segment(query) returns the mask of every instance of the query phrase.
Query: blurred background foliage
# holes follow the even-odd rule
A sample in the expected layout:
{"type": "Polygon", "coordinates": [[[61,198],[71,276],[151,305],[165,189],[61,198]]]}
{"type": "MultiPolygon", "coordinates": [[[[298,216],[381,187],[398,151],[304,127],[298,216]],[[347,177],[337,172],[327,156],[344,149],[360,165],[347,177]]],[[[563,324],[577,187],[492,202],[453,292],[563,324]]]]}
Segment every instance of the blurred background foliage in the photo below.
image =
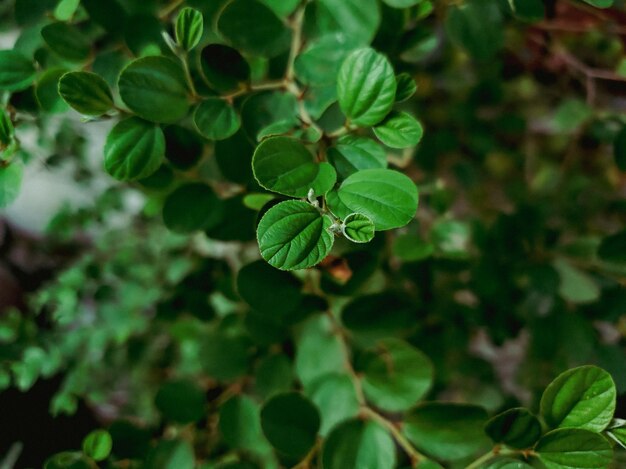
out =
{"type": "MultiPolygon", "coordinates": [[[[56,0],[0,1],[0,33],[4,47],[34,56],[47,69],[34,86],[9,96],[22,146],[16,155],[26,164],[22,193],[3,216],[0,236],[0,453],[18,459],[17,467],[37,467],[56,450],[77,449],[90,428],[108,427],[117,461],[143,457],[157,435],[181,436],[195,442],[197,457],[215,464],[244,461],[263,467],[277,467],[279,461],[258,428],[235,422],[256,421],[261,402],[281,392],[301,388],[314,400],[334,399],[315,389],[315,378],[342,370],[348,342],[357,374],[366,369],[378,339],[400,338],[422,350],[437,370],[427,397],[481,405],[491,413],[522,404],[536,410],[542,390],[561,370],[592,362],[611,372],[621,396],[626,392],[626,244],[623,233],[626,216],[626,5],[620,0],[606,10],[576,0],[423,1],[410,8],[396,9],[381,1],[373,46],[390,58],[398,73],[406,72],[417,82],[417,95],[401,106],[419,117],[426,133],[418,148],[387,153],[390,162],[414,179],[420,190],[419,214],[405,229],[381,233],[367,246],[338,242],[331,256],[315,269],[291,275],[260,263],[253,230],[258,207],[244,195],[259,192],[248,171],[252,147],[242,139],[210,144],[176,126],[166,127],[167,163],[154,175],[137,183],[116,186],[101,172],[100,147],[110,121],[82,123],[56,94],[56,82],[66,65],[44,42],[39,31],[58,13],[56,0]],[[179,235],[164,228],[160,207],[177,182],[186,178],[203,178],[225,200],[221,222],[206,232],[179,235]],[[76,415],[64,432],[64,420],[29,414],[33,402],[44,398],[52,415],[76,415]],[[335,334],[326,310],[344,326],[342,339],[335,334]],[[45,185],[49,175],[59,183],[45,185]]],[[[83,0],[74,17],[98,53],[91,67],[112,84],[130,57],[166,52],[160,30],[167,29],[180,2],[119,0],[104,8],[102,2],[83,0]],[[102,9],[119,8],[119,18],[102,9]]],[[[224,1],[188,0],[205,15],[204,44],[217,41],[214,20],[224,1]]],[[[285,56],[251,61],[268,76],[281,76],[285,56]]],[[[331,106],[320,118],[331,122],[338,110],[331,106]]],[[[626,415],[624,398],[618,398],[618,415],[626,415]]],[[[359,34],[351,19],[342,28],[359,34]]],[[[283,4],[266,0],[277,10],[283,4]]]]}

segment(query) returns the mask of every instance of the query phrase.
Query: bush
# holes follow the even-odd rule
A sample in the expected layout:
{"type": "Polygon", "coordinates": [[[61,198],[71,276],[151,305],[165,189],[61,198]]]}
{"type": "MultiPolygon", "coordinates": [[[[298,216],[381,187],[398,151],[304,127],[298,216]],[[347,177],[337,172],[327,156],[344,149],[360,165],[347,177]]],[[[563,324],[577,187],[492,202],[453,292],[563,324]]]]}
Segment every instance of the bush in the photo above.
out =
{"type": "MultiPolygon", "coordinates": [[[[48,166],[67,165],[91,201],[56,213],[46,232],[53,243],[78,250],[78,257],[30,296],[28,308],[6,310],[0,318],[0,387],[28,391],[38,379],[62,375],[62,384],[49,405],[53,414],[72,414],[85,401],[102,422],[78,447],[49,457],[44,468],[311,468],[619,468],[626,440],[626,421],[614,416],[626,389],[624,338],[626,255],[625,207],[626,131],[622,105],[626,63],[621,40],[626,9],[622,0],[475,0],[440,2],[429,0],[14,0],[1,10],[3,25],[19,33],[13,49],[0,51],[0,206],[8,206],[30,182],[23,165],[38,165],[38,150],[48,166]],[[105,183],[89,163],[88,151],[102,131],[107,135],[103,146],[105,183]]],[[[20,457],[9,451],[5,464],[20,457]]]]}

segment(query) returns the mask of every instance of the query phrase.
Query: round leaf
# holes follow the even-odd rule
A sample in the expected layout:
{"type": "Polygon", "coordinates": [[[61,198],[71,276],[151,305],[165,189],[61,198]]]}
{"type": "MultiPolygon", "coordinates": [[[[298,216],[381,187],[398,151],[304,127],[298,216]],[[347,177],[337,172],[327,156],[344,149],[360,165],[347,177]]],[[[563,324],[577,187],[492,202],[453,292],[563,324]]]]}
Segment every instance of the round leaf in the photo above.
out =
{"type": "Polygon", "coordinates": [[[395,101],[396,81],[393,68],[386,57],[369,48],[364,48],[352,52],[343,62],[338,75],[337,90],[340,107],[353,124],[364,126],[374,125],[382,121],[391,109],[395,101]]]}
{"type": "Polygon", "coordinates": [[[373,221],[377,231],[387,230],[403,226],[413,219],[416,213],[418,201],[418,193],[415,184],[405,175],[396,171],[384,169],[370,169],[357,172],[346,179],[337,190],[327,194],[327,201],[332,212],[342,219],[353,213],[360,213],[365,215],[373,221]]]}
{"type": "Polygon", "coordinates": [[[608,441],[601,435],[582,429],[559,429],[550,432],[543,436],[534,449],[547,469],[606,469],[613,458],[613,451],[608,441]]]}
{"type": "Polygon", "coordinates": [[[345,179],[355,172],[366,169],[386,168],[387,164],[385,151],[383,147],[372,139],[354,136],[344,136],[338,140],[336,145],[328,150],[327,155],[329,162],[333,165],[340,176],[345,179]]]}
{"type": "Polygon", "coordinates": [[[325,375],[314,381],[308,388],[307,393],[320,411],[322,425],[321,423],[320,434],[324,437],[334,427],[340,422],[355,417],[358,413],[360,406],[353,381],[348,375],[344,374],[333,373],[325,375]]]}
{"type": "Polygon", "coordinates": [[[189,51],[198,45],[202,37],[203,31],[203,18],[202,13],[192,8],[186,7],[181,10],[178,16],[175,29],[176,39],[178,43],[184,50],[189,51]]]}
{"type": "Polygon", "coordinates": [[[71,61],[78,62],[84,61],[89,55],[91,51],[91,46],[87,37],[80,32],[76,27],[63,22],[56,22],[48,25],[42,28],[41,34],[48,46],[56,53],[60,56],[71,61]]]}
{"type": "Polygon", "coordinates": [[[232,136],[237,132],[241,125],[240,117],[235,110],[232,105],[221,99],[217,98],[211,98],[203,101],[195,110],[193,118],[196,126],[201,135],[210,140],[221,140],[226,139],[232,136]]]}
{"type": "Polygon", "coordinates": [[[334,235],[328,231],[332,223],[329,218],[321,215],[316,208],[305,202],[299,201],[285,201],[271,208],[262,218],[257,228],[257,237],[262,257],[273,266],[282,270],[291,270],[308,268],[322,261],[330,251],[334,242],[334,235]]]}
{"type": "Polygon", "coordinates": [[[59,85],[59,93],[64,100],[73,108],[82,114],[87,115],[97,116],[107,113],[113,106],[113,99],[111,91],[107,83],[98,75],[94,73],[81,71],[67,73],[60,78],[59,85]]]}
{"type": "Polygon", "coordinates": [[[221,209],[220,202],[214,192],[208,185],[201,183],[189,183],[178,188],[167,197],[163,207],[163,219],[166,226],[173,231],[183,233],[187,233],[199,230],[207,229],[218,223],[221,218],[221,209]]]}
{"type": "Polygon", "coordinates": [[[375,134],[381,142],[389,147],[401,149],[413,147],[419,143],[423,135],[423,130],[421,124],[410,115],[404,112],[392,112],[378,125],[373,129],[375,134]]]}
{"type": "Polygon", "coordinates": [[[189,108],[188,88],[184,74],[179,65],[170,58],[160,57],[144,57],[131,62],[122,72],[119,79],[119,90],[121,98],[130,110],[147,120],[160,123],[174,123],[186,115],[189,108]]]}
{"type": "Polygon", "coordinates": [[[157,393],[155,400],[155,404],[158,409],[166,420],[178,423],[185,424],[194,422],[202,418],[205,412],[205,394],[194,382],[183,380],[165,382],[157,393]]]}
{"type": "Polygon", "coordinates": [[[502,443],[514,448],[521,449],[529,448],[541,437],[542,431],[541,425],[537,418],[524,408],[514,408],[497,415],[488,421],[485,428],[487,435],[496,443],[502,443]]]}
{"type": "Polygon", "coordinates": [[[304,456],[314,446],[320,425],[320,418],[316,407],[307,399],[299,393],[294,392],[277,395],[269,400],[261,410],[261,426],[267,439],[280,453],[297,458],[304,456]]]}
{"type": "Polygon", "coordinates": [[[372,240],[374,236],[375,228],[371,219],[364,215],[356,213],[352,213],[346,217],[342,225],[342,232],[347,239],[356,243],[366,243],[372,240]]]}
{"type": "Polygon", "coordinates": [[[414,95],[417,89],[415,81],[410,74],[406,73],[400,73],[396,78],[397,84],[397,88],[395,100],[397,103],[406,101],[414,95]]]}
{"type": "Polygon", "coordinates": [[[290,32],[283,23],[270,8],[256,0],[232,0],[224,9],[218,19],[217,26],[220,33],[233,47],[248,54],[266,57],[273,57],[280,54],[288,49],[290,44],[290,32]]]}
{"type": "Polygon", "coordinates": [[[160,167],[164,156],[165,148],[165,140],[162,130],[157,126],[135,117],[131,117],[118,123],[108,135],[104,149],[106,171],[115,178],[122,181],[136,180],[148,177],[160,167]]]}
{"type": "Polygon", "coordinates": [[[395,467],[396,459],[396,453],[394,441],[387,431],[375,422],[354,419],[343,423],[335,427],[331,432],[324,443],[322,451],[322,462],[324,469],[370,468],[383,469],[391,469],[395,467]]]}
{"type": "Polygon", "coordinates": [[[19,194],[22,181],[23,171],[22,165],[18,163],[13,163],[5,165],[0,161],[0,207],[5,207],[15,200],[19,194]]]}
{"type": "Polygon", "coordinates": [[[615,384],[610,374],[595,366],[583,366],[566,371],[558,376],[544,391],[541,401],[541,415],[550,428],[561,428],[572,427],[597,432],[604,430],[612,420],[616,405],[616,389],[615,384]]]}
{"type": "Polygon", "coordinates": [[[28,58],[19,52],[14,50],[0,50],[0,90],[13,91],[18,91],[26,88],[31,85],[35,78],[36,72],[33,62],[28,58]]]}
{"type": "Polygon", "coordinates": [[[220,92],[228,92],[240,88],[241,85],[249,80],[250,74],[250,67],[243,56],[236,49],[220,44],[212,44],[205,47],[199,56],[200,63],[200,67],[202,74],[209,86],[220,92]]]}
{"type": "Polygon", "coordinates": [[[96,461],[101,461],[106,459],[109,455],[111,451],[113,442],[110,434],[104,430],[94,430],[83,440],[82,447],[84,454],[96,461]]]}
{"type": "Polygon", "coordinates": [[[232,448],[244,450],[253,451],[264,443],[260,420],[260,412],[257,404],[250,398],[244,395],[233,397],[227,401],[220,407],[219,414],[219,428],[226,443],[232,448]]]}
{"type": "Polygon", "coordinates": [[[324,194],[332,188],[336,180],[336,172],[330,164],[324,162],[320,163],[315,162],[311,154],[302,143],[295,139],[286,137],[271,137],[260,143],[255,152],[252,161],[254,176],[261,186],[271,191],[295,197],[306,197],[311,188],[316,196],[324,194]]]}
{"type": "Polygon", "coordinates": [[[80,4],[80,0],[60,0],[56,7],[54,11],[54,17],[60,21],[67,21],[71,20],[80,4]]]}

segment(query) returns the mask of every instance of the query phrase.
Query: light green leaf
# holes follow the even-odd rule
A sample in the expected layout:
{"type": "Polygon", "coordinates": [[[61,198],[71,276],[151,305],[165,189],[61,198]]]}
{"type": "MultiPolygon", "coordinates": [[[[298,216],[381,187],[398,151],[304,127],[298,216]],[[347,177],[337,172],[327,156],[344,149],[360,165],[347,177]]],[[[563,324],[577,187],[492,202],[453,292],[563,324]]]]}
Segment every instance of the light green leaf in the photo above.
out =
{"type": "Polygon", "coordinates": [[[596,432],[604,430],[612,420],[616,404],[616,388],[612,378],[609,373],[595,366],[583,366],[566,371],[558,376],[544,391],[541,401],[541,415],[550,428],[579,428],[596,432]]]}
{"type": "Polygon", "coordinates": [[[19,194],[22,181],[23,171],[23,166],[19,163],[15,162],[8,164],[0,162],[0,207],[5,207],[15,200],[19,194]]]}
{"type": "Polygon", "coordinates": [[[260,211],[267,203],[277,198],[275,195],[266,193],[252,193],[244,196],[243,203],[249,208],[256,211],[260,211]]]}
{"type": "Polygon", "coordinates": [[[395,99],[396,103],[404,102],[413,96],[417,90],[417,85],[415,81],[411,75],[405,72],[400,74],[396,76],[397,87],[395,99]]]}
{"type": "Polygon", "coordinates": [[[54,17],[60,21],[69,21],[74,15],[77,9],[80,4],[80,0],[61,0],[57,5],[54,11],[54,17]]]}
{"type": "Polygon", "coordinates": [[[89,457],[96,461],[104,461],[109,455],[112,448],[112,439],[110,434],[104,430],[95,430],[88,434],[83,441],[82,444],[83,453],[89,457]]]}
{"type": "Polygon", "coordinates": [[[354,384],[351,378],[347,374],[331,373],[323,376],[311,383],[307,389],[307,393],[313,402],[319,409],[321,416],[321,422],[320,434],[323,436],[327,435],[331,429],[341,422],[350,418],[356,417],[360,408],[354,384]]]}
{"type": "Polygon", "coordinates": [[[141,179],[149,176],[159,168],[163,160],[165,149],[165,139],[162,131],[158,126],[135,117],[131,117],[118,123],[108,135],[104,149],[106,171],[115,178],[121,181],[127,181],[141,179]]]}
{"type": "Polygon", "coordinates": [[[316,20],[317,26],[321,34],[334,33],[343,33],[357,44],[364,46],[370,44],[374,38],[379,26],[381,19],[380,7],[376,0],[318,0],[316,3],[317,8],[316,15],[316,20]]]}
{"type": "Polygon", "coordinates": [[[390,111],[395,101],[396,81],[392,66],[386,57],[370,48],[364,48],[352,52],[343,62],[339,72],[337,84],[337,92],[340,106],[342,110],[352,123],[361,126],[370,126],[379,123],[390,111]]]}
{"type": "Polygon", "coordinates": [[[196,127],[202,136],[211,140],[224,140],[234,135],[239,129],[241,125],[240,117],[232,105],[225,101],[219,98],[212,98],[202,101],[195,111],[193,117],[196,127]]]}
{"type": "Polygon", "coordinates": [[[609,8],[613,6],[614,0],[582,0],[589,4],[595,7],[600,8],[609,8]]]}
{"type": "Polygon", "coordinates": [[[38,104],[44,112],[55,113],[61,113],[68,110],[68,106],[61,97],[59,93],[59,83],[60,79],[68,70],[61,68],[50,68],[40,75],[35,87],[35,94],[38,104]]]}
{"type": "Polygon", "coordinates": [[[291,35],[290,31],[276,15],[273,11],[264,4],[256,0],[233,0],[223,9],[217,21],[217,27],[220,33],[232,46],[241,51],[250,54],[265,57],[274,57],[284,52],[289,48],[291,35]]]}
{"type": "Polygon", "coordinates": [[[14,50],[0,50],[0,90],[17,91],[24,89],[31,85],[35,79],[36,73],[35,67],[32,61],[21,53],[14,50]]]}
{"type": "Polygon", "coordinates": [[[375,232],[375,226],[371,219],[364,215],[358,213],[354,213],[347,216],[344,220],[342,226],[342,232],[347,239],[356,243],[365,243],[369,242],[373,239],[375,232]]]}
{"type": "Polygon", "coordinates": [[[490,438],[496,443],[501,443],[514,448],[521,449],[531,448],[541,436],[542,430],[539,420],[526,409],[522,408],[513,408],[495,416],[486,423],[485,431],[490,438]]]}
{"type": "Polygon", "coordinates": [[[325,441],[322,450],[322,462],[324,469],[343,469],[352,468],[391,469],[395,467],[396,459],[396,454],[394,441],[387,431],[378,424],[372,421],[354,419],[345,422],[335,427],[325,441]]]}
{"type": "Polygon", "coordinates": [[[212,228],[221,220],[222,214],[220,202],[212,189],[207,185],[203,183],[190,183],[178,187],[175,191],[168,195],[163,207],[163,219],[167,228],[176,232],[185,233],[212,228]]]}
{"type": "Polygon", "coordinates": [[[110,110],[113,106],[113,99],[111,91],[107,83],[98,75],[94,73],[81,71],[67,73],[60,78],[59,85],[59,93],[64,100],[74,109],[82,114],[97,116],[104,114],[110,110]]]}
{"type": "Polygon", "coordinates": [[[74,62],[80,62],[86,60],[91,51],[91,45],[87,37],[74,26],[63,22],[57,22],[48,25],[42,28],[41,34],[47,44],[55,53],[64,58],[74,62]]]}
{"type": "Polygon", "coordinates": [[[338,140],[336,145],[330,148],[327,153],[327,157],[329,161],[335,168],[340,176],[345,179],[354,173],[361,170],[368,169],[381,169],[387,167],[386,153],[383,147],[372,139],[361,137],[348,135],[342,137],[338,140]]]}
{"type": "Polygon", "coordinates": [[[193,449],[188,441],[180,440],[161,440],[158,444],[148,455],[144,464],[143,469],[193,469],[195,465],[193,449]]]}
{"type": "Polygon", "coordinates": [[[378,137],[381,142],[390,147],[399,149],[408,148],[415,146],[419,143],[423,135],[423,130],[421,125],[417,120],[407,113],[394,111],[387,116],[382,122],[373,128],[374,134],[378,137]]]}
{"type": "Polygon", "coordinates": [[[585,272],[579,269],[564,259],[557,259],[552,263],[560,276],[559,293],[563,298],[573,303],[587,303],[592,302],[598,299],[600,295],[600,289],[592,277],[585,272]]]}
{"type": "Polygon", "coordinates": [[[614,428],[607,431],[607,435],[619,444],[622,448],[626,449],[626,427],[620,427],[618,428],[614,428]]]}
{"type": "Polygon", "coordinates": [[[396,339],[386,339],[378,342],[374,353],[363,368],[364,374],[362,384],[365,395],[375,406],[390,412],[398,412],[407,410],[416,404],[429,390],[432,385],[434,377],[434,370],[431,361],[420,351],[402,340],[396,339]]]}
{"type": "Polygon", "coordinates": [[[273,266],[282,270],[292,270],[308,268],[322,261],[330,251],[334,242],[334,235],[328,231],[332,223],[330,218],[321,215],[316,208],[305,202],[299,201],[285,201],[271,208],[262,218],[257,229],[257,237],[262,257],[273,266]]]}
{"type": "Polygon", "coordinates": [[[119,79],[119,91],[122,99],[129,109],[141,117],[152,122],[165,123],[174,123],[186,115],[190,105],[188,88],[184,74],[178,63],[171,59],[159,56],[151,56],[138,59],[130,63],[122,72],[119,79]]]}
{"type": "Polygon", "coordinates": [[[550,432],[543,436],[534,449],[547,469],[604,469],[608,467],[613,457],[613,451],[608,441],[601,435],[582,429],[559,429],[550,432]]]}
{"type": "Polygon", "coordinates": [[[331,189],[336,181],[336,173],[333,167],[328,163],[318,163],[313,160],[313,156],[302,143],[295,139],[287,137],[271,137],[260,143],[254,154],[252,162],[254,176],[261,186],[271,191],[295,197],[306,197],[311,188],[316,196],[323,195],[331,189]]]}
{"type": "Polygon", "coordinates": [[[332,212],[340,218],[345,218],[351,213],[360,213],[365,215],[373,221],[377,231],[387,230],[404,226],[415,216],[418,202],[418,193],[415,184],[405,175],[396,171],[384,169],[369,169],[357,172],[346,179],[336,191],[329,192],[327,196],[327,202],[332,212]]]}
{"type": "Polygon", "coordinates": [[[271,445],[281,453],[296,458],[300,458],[307,454],[315,443],[320,426],[320,418],[317,407],[301,394],[296,392],[290,392],[277,395],[270,399],[263,407],[261,411],[261,425],[264,433],[271,445]]]}
{"type": "Polygon", "coordinates": [[[468,457],[489,447],[489,441],[482,431],[487,418],[485,410],[473,405],[450,403],[432,402],[420,405],[412,410],[405,419],[404,433],[416,447],[434,458],[445,460],[456,460],[468,457]]]}
{"type": "Polygon", "coordinates": [[[203,22],[204,22],[202,13],[190,7],[186,7],[181,10],[177,18],[175,32],[177,42],[185,51],[189,51],[196,47],[202,38],[203,30],[203,22]]]}

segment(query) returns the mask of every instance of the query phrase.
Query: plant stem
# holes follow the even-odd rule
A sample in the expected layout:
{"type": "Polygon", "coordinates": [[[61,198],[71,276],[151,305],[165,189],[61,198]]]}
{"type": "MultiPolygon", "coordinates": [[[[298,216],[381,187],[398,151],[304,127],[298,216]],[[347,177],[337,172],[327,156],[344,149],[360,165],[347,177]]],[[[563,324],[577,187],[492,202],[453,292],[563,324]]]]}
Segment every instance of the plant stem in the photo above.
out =
{"type": "Polygon", "coordinates": [[[189,86],[191,92],[194,99],[197,99],[199,96],[195,87],[191,74],[188,62],[188,53],[182,53],[178,56],[182,64],[184,73],[189,86]]]}

